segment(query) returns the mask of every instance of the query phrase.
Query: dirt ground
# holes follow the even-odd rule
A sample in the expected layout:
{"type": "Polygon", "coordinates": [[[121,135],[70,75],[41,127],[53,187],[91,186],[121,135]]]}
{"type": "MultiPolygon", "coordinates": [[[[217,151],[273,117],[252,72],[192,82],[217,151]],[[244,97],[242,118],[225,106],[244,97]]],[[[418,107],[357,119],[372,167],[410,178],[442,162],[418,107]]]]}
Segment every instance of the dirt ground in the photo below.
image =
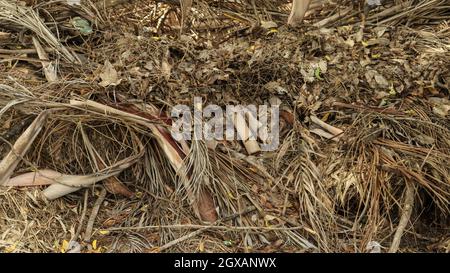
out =
{"type": "Polygon", "coordinates": [[[384,5],[369,8],[359,1],[314,1],[304,23],[297,27],[287,27],[285,23],[289,10],[289,1],[263,1],[255,7],[251,1],[195,1],[190,13],[182,15],[178,1],[81,1],[81,6],[68,5],[66,1],[0,1],[0,160],[0,252],[450,252],[450,100],[450,13],[447,1],[382,1],[384,5]],[[280,105],[280,146],[274,151],[251,152],[243,141],[175,141],[170,134],[171,110],[177,104],[194,106],[194,97],[201,97],[204,105],[280,105]]]}

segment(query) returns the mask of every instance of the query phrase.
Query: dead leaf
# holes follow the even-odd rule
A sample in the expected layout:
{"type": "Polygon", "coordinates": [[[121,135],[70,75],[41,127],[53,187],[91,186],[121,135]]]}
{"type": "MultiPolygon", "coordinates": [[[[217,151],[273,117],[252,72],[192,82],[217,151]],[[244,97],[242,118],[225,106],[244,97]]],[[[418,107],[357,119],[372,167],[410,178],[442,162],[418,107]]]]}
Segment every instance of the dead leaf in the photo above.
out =
{"type": "Polygon", "coordinates": [[[449,115],[450,109],[450,102],[448,99],[444,98],[432,97],[433,98],[429,98],[429,100],[433,106],[433,113],[443,118],[444,118],[449,115]]]}
{"type": "Polygon", "coordinates": [[[209,192],[203,192],[198,198],[197,205],[199,214],[201,219],[206,222],[212,223],[216,221],[218,217],[217,214],[212,197],[209,192]]]}
{"type": "Polygon", "coordinates": [[[101,73],[100,72],[100,77],[102,81],[101,80],[100,85],[104,87],[111,86],[115,86],[119,84],[120,84],[121,80],[119,77],[118,73],[114,68],[112,64],[107,60],[106,60],[101,73]]]}

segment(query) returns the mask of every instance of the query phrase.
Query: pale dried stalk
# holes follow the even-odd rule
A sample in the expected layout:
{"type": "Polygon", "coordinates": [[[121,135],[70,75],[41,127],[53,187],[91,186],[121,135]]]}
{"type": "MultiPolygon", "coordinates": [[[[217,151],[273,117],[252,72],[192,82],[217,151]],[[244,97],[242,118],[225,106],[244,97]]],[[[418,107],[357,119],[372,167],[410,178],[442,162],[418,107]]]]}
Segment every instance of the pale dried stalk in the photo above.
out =
{"type": "Polygon", "coordinates": [[[42,60],[41,63],[43,68],[44,74],[48,82],[53,82],[57,81],[57,75],[56,71],[57,69],[53,62],[49,61],[49,56],[40,43],[35,37],[32,37],[32,40],[35,47],[40,60],[42,60]]]}
{"type": "Polygon", "coordinates": [[[38,115],[38,116],[33,122],[22,134],[16,141],[11,150],[6,156],[0,163],[0,186],[7,182],[17,166],[20,161],[26,153],[41,130],[48,116],[49,111],[45,111],[38,115]]]}
{"type": "Polygon", "coordinates": [[[102,189],[100,193],[98,198],[95,203],[88,221],[85,234],[83,240],[86,242],[90,242],[92,235],[93,228],[95,220],[98,214],[100,207],[104,200],[106,196],[106,190],[104,189],[102,189]]]}
{"type": "Polygon", "coordinates": [[[96,174],[86,175],[66,175],[59,173],[59,176],[52,177],[55,183],[53,184],[43,191],[43,196],[49,200],[53,200],[61,197],[68,194],[79,190],[80,189],[91,185],[119,174],[124,170],[128,168],[132,165],[139,159],[142,154],[142,151],[139,155],[135,156],[125,159],[129,162],[120,162],[105,170],[102,170],[102,172],[96,174]]]}
{"type": "Polygon", "coordinates": [[[21,187],[28,186],[38,186],[49,185],[55,183],[54,178],[60,177],[61,173],[51,170],[43,169],[45,170],[39,170],[34,172],[30,172],[22,174],[10,179],[2,185],[6,186],[21,187]]]}
{"type": "Polygon", "coordinates": [[[351,12],[354,9],[351,7],[344,10],[326,18],[314,24],[314,26],[320,28],[334,21],[335,21],[351,12]]]}
{"type": "Polygon", "coordinates": [[[325,139],[330,139],[337,142],[339,141],[338,138],[334,137],[336,136],[325,131],[321,129],[316,128],[318,129],[311,129],[310,132],[322,137],[327,138],[325,139]]]}
{"type": "Polygon", "coordinates": [[[393,239],[391,246],[389,250],[389,253],[395,253],[398,251],[403,234],[406,227],[410,219],[414,205],[415,187],[411,182],[407,182],[406,185],[406,189],[405,200],[403,210],[400,221],[393,239]]]}
{"type": "Polygon", "coordinates": [[[305,14],[309,7],[311,0],[293,0],[293,4],[290,15],[288,19],[288,24],[294,26],[302,21],[305,14]]]}
{"type": "Polygon", "coordinates": [[[182,16],[181,20],[181,24],[180,33],[182,33],[184,27],[186,22],[185,22],[187,17],[189,16],[189,12],[191,8],[192,4],[192,0],[180,0],[181,10],[182,16]]]}
{"type": "MultiPolygon", "coordinates": [[[[242,140],[247,151],[249,155],[257,153],[261,151],[261,149],[257,141],[256,142],[256,137],[254,134],[254,130],[250,130],[247,125],[245,119],[245,118],[242,114],[238,113],[236,113],[233,119],[236,130],[242,140]]],[[[254,124],[248,124],[251,126],[254,124]]]]}
{"type": "Polygon", "coordinates": [[[335,136],[340,136],[343,132],[344,131],[340,129],[332,126],[326,123],[320,119],[315,116],[310,116],[310,118],[312,122],[326,130],[335,136]]]}

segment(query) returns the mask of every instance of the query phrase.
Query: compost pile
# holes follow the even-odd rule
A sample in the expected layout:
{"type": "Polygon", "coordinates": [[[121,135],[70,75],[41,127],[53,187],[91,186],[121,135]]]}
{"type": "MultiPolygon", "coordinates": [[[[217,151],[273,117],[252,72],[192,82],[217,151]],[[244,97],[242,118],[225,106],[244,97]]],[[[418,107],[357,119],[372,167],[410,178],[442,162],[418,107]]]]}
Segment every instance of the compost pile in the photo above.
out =
{"type": "Polygon", "coordinates": [[[292,29],[285,26],[290,4],[284,1],[229,1],[195,1],[189,13],[181,10],[179,1],[80,1],[22,1],[0,0],[0,183],[0,252],[389,252],[450,252],[450,246],[450,105],[449,96],[450,74],[450,8],[447,0],[381,1],[382,5],[365,6],[363,1],[313,1],[304,23],[292,29]],[[249,150],[243,141],[175,141],[170,134],[172,107],[180,104],[194,106],[194,97],[201,97],[204,105],[280,105],[280,146],[273,151],[249,150]]]}

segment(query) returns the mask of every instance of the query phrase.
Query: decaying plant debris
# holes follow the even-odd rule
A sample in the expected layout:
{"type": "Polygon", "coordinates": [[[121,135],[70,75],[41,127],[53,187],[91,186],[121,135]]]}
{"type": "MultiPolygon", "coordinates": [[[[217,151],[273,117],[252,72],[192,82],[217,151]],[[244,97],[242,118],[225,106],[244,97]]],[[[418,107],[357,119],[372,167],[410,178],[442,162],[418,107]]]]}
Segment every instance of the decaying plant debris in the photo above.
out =
{"type": "Polygon", "coordinates": [[[209,252],[374,252],[379,244],[381,252],[450,252],[449,224],[450,168],[449,86],[450,82],[450,15],[448,1],[384,1],[382,6],[367,7],[358,1],[314,1],[303,25],[295,29],[284,27],[289,1],[258,1],[257,8],[249,1],[194,1],[191,12],[181,15],[178,1],[81,1],[81,6],[68,4],[64,1],[0,1],[0,159],[0,252],[151,252],[170,251],[209,252]],[[221,105],[281,103],[280,146],[276,151],[251,154],[241,142],[176,142],[169,134],[171,107],[178,104],[192,105],[194,96],[202,97],[204,103],[221,105]]]}

